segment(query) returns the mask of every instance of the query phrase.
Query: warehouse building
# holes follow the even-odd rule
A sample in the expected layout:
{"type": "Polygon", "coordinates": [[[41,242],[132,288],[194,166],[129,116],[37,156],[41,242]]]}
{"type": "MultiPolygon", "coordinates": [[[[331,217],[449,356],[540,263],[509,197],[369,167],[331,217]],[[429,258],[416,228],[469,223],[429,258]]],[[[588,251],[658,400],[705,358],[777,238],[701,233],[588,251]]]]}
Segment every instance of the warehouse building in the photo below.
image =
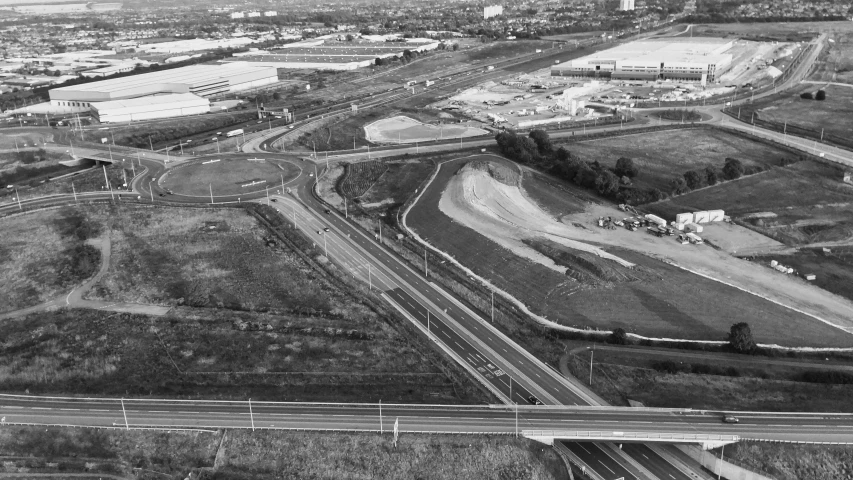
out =
{"type": "Polygon", "coordinates": [[[101,123],[128,122],[202,114],[210,112],[210,104],[209,100],[190,93],[183,93],[131,99],[107,101],[93,103],[91,107],[91,115],[101,123]]]}
{"type": "Polygon", "coordinates": [[[555,65],[551,69],[552,76],[588,77],[608,78],[626,80],[667,80],[697,82],[704,84],[717,82],[719,78],[732,67],[732,54],[726,53],[733,45],[733,41],[720,38],[696,38],[671,38],[656,40],[647,40],[632,42],[584,57],[555,65]]]}
{"type": "MultiPolygon", "coordinates": [[[[197,65],[78,85],[56,88],[49,91],[51,113],[77,113],[88,112],[96,103],[143,98],[150,100],[159,96],[178,94],[190,94],[205,98],[268,85],[278,81],[277,68],[238,62],[221,65],[197,65]]],[[[164,117],[172,116],[172,109],[164,117]]],[[[151,111],[146,111],[146,115],[152,115],[151,111]]]]}

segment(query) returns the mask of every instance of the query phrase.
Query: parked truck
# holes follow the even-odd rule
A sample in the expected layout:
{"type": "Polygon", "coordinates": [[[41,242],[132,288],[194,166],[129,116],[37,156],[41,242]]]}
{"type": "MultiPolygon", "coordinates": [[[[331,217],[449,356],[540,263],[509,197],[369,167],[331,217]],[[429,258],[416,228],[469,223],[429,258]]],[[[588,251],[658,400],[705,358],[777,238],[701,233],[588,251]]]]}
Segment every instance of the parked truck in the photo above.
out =
{"type": "Polygon", "coordinates": [[[226,133],[226,137],[232,137],[244,134],[244,130],[242,129],[235,129],[237,130],[233,130],[226,133]]]}

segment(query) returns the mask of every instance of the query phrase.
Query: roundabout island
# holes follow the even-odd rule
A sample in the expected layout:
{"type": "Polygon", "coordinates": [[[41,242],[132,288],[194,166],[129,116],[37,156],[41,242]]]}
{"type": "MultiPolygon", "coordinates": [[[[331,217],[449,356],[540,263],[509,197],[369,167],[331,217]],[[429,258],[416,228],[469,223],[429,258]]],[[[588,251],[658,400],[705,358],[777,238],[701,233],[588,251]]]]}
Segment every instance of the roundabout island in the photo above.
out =
{"type": "Polygon", "coordinates": [[[159,187],[176,195],[188,197],[209,197],[220,198],[246,197],[263,193],[272,188],[284,188],[291,184],[303,174],[303,162],[296,157],[289,158],[281,155],[272,158],[268,155],[236,155],[194,159],[170,169],[160,177],[157,182],[159,187]]]}

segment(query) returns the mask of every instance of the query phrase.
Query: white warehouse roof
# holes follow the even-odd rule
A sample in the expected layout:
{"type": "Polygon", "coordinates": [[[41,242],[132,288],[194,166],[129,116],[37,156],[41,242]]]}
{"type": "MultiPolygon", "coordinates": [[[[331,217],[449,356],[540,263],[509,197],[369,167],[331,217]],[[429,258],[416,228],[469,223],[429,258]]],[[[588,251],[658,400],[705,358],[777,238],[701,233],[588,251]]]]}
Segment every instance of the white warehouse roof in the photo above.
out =
{"type": "Polygon", "coordinates": [[[51,100],[66,100],[88,102],[98,102],[143,97],[161,94],[186,93],[194,93],[201,96],[208,96],[238,90],[240,85],[244,85],[248,88],[277,81],[277,71],[274,67],[262,66],[234,62],[224,65],[197,65],[166,70],[78,85],[56,88],[49,91],[51,100]]]}
{"type": "Polygon", "coordinates": [[[634,41],[561,64],[567,66],[579,66],[591,64],[600,64],[626,62],[632,65],[654,65],[663,62],[667,64],[713,64],[731,61],[732,55],[724,53],[732,47],[733,41],[728,39],[707,37],[694,37],[692,38],[668,38],[634,41]]]}
{"type": "Polygon", "coordinates": [[[209,100],[189,93],[172,94],[132,99],[128,99],[91,103],[91,109],[94,115],[103,123],[151,119],[156,118],[166,118],[205,113],[209,112],[210,104],[209,100]]]}

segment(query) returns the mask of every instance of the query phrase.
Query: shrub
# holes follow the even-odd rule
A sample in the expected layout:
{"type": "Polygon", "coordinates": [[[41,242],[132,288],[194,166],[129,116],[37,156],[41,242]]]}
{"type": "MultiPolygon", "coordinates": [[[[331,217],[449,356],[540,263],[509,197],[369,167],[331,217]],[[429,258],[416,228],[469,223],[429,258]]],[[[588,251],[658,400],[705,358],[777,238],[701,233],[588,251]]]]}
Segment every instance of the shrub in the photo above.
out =
{"type": "Polygon", "coordinates": [[[711,166],[705,167],[705,174],[707,185],[712,186],[717,184],[719,180],[719,177],[717,169],[711,166]]]}
{"type": "Polygon", "coordinates": [[[624,329],[620,328],[615,328],[609,337],[610,342],[616,344],[621,345],[625,345],[629,343],[629,339],[628,338],[627,333],[624,329]]]}
{"type": "Polygon", "coordinates": [[[815,100],[822,101],[824,101],[826,98],[826,93],[825,91],[821,89],[820,91],[819,89],[815,95],[815,100]]]}
{"type": "Polygon", "coordinates": [[[706,177],[704,171],[691,170],[683,174],[684,179],[689,189],[694,190],[705,186],[706,182],[706,177]]]}
{"type": "Polygon", "coordinates": [[[687,193],[691,190],[690,189],[686,181],[683,177],[673,179],[670,183],[670,190],[671,194],[675,195],[679,195],[687,193]]]}
{"type": "Polygon", "coordinates": [[[811,100],[814,99],[814,95],[810,92],[805,92],[800,95],[800,98],[805,99],[811,100]]]}

